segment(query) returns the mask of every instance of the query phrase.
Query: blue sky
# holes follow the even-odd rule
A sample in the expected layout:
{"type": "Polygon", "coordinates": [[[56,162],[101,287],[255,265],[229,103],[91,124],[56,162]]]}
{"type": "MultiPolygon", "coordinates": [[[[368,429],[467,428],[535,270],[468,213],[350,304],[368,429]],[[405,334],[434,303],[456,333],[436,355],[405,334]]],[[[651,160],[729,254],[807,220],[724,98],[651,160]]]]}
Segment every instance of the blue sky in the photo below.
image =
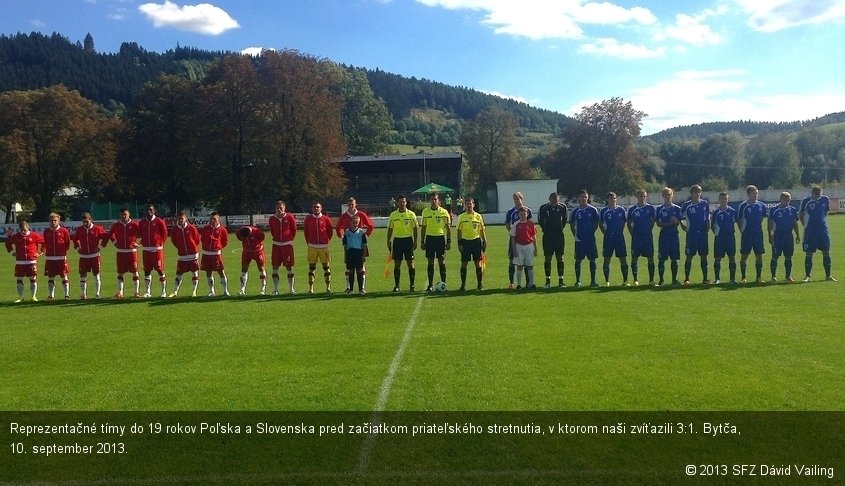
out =
{"type": "Polygon", "coordinates": [[[6,0],[0,18],[0,33],[37,32],[62,34],[75,43],[91,32],[98,52],[116,51],[124,40],[136,42],[148,50],[161,52],[178,45],[214,50],[242,51],[259,48],[292,49],[345,64],[419,77],[518,99],[531,105],[572,115],[588,104],[620,96],[649,115],[644,121],[643,134],[692,123],[740,120],[777,121],[805,120],[845,109],[845,51],[840,47],[845,39],[845,0],[601,0],[219,0],[179,2],[135,0],[6,0]]]}

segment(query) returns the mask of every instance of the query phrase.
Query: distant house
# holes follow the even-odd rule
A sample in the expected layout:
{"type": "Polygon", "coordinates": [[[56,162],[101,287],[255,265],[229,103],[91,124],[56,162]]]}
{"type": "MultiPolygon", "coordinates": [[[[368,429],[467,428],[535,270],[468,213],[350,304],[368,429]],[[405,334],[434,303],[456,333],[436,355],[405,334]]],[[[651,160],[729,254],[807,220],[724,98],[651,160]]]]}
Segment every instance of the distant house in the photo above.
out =
{"type": "Polygon", "coordinates": [[[335,204],[339,205],[345,203],[347,197],[355,196],[361,208],[375,215],[386,215],[392,210],[391,200],[395,195],[404,194],[412,201],[421,196],[412,194],[416,189],[433,182],[455,189],[454,197],[462,193],[463,187],[461,176],[462,154],[455,152],[448,153],[366,156],[349,156],[341,159],[340,163],[348,179],[348,188],[342,200],[337,202],[327,201],[326,206],[330,212],[336,211],[335,204]]]}

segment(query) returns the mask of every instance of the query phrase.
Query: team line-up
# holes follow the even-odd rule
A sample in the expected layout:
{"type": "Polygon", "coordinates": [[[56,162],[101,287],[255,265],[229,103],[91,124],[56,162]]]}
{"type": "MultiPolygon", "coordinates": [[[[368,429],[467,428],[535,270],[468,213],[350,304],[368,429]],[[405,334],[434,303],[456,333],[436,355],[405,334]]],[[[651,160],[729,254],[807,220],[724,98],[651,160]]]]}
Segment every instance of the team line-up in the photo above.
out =
{"type": "MultiPolygon", "coordinates": [[[[814,252],[821,251],[826,281],[836,281],[831,273],[830,238],[827,223],[830,201],[816,185],[796,210],[787,191],[781,194],[779,204],[771,209],[757,199],[758,189],[752,185],[746,187],[747,198],[736,210],[728,205],[728,193],[720,193],[718,207],[712,213],[699,185],[692,186],[689,199],[680,206],[674,204],[674,190],[662,189],[663,205],[647,205],[647,192],[637,191],[637,203],[627,209],[617,205],[616,193],[607,193],[605,206],[600,210],[589,203],[590,195],[585,189],[578,194],[578,204],[570,213],[555,192],[539,210],[537,221],[542,230],[545,288],[551,287],[552,259],[557,263],[558,287],[564,287],[564,229],[568,222],[575,242],[575,286],[580,288],[582,260],[589,260],[590,286],[597,287],[597,228],[603,233],[603,274],[609,287],[612,257],[618,257],[624,286],[630,285],[625,229],[631,237],[631,274],[634,285],[639,285],[639,257],[646,258],[650,286],[664,286],[665,264],[669,259],[672,285],[682,285],[678,278],[680,254],[679,227],[686,231],[684,285],[689,285],[693,258],[698,255],[704,284],[709,286],[708,241],[712,232],[714,244],[713,283],[720,284],[722,258],[728,258],[730,284],[736,284],[736,229],[740,234],[740,279],[747,283],[747,257],[754,252],[756,283],[763,283],[764,227],[772,249],[771,280],[776,282],[778,259],[784,256],[785,280],[792,282],[792,258],[796,243],[801,243],[798,222],[804,227],[805,281],[810,281],[814,252]],[[657,283],[655,277],[653,227],[658,226],[657,283]]],[[[152,272],[159,274],[160,298],[178,297],[186,272],[191,275],[191,296],[197,296],[200,270],[206,273],[209,298],[217,295],[214,273],[219,276],[223,295],[231,296],[222,253],[230,237],[217,212],[211,213],[209,223],[200,229],[190,223],[185,212],[180,212],[171,231],[152,205],[147,205],[145,217],[135,221],[124,207],[108,232],[86,213],[73,235],[60,224],[60,215],[53,213],[43,234],[31,231],[27,220],[19,221],[19,230],[6,239],[6,250],[14,256],[18,303],[24,300],[24,279],[28,277],[32,301],[37,301],[37,258],[46,255],[44,275],[48,278],[48,300],[55,300],[56,278],[60,278],[65,300],[70,298],[68,252],[72,243],[79,255],[80,299],[89,299],[88,272],[93,276],[93,298],[101,298],[101,250],[111,241],[116,248],[117,288],[116,299],[124,299],[125,274],[131,274],[134,298],[152,297],[152,272]],[[168,293],[164,261],[164,245],[169,237],[178,252],[173,292],[168,293]],[[145,289],[141,294],[138,255],[140,250],[145,289]]],[[[415,290],[414,254],[418,243],[428,259],[426,291],[446,290],[445,256],[452,244],[452,217],[435,193],[421,215],[421,225],[404,196],[396,196],[397,209],[389,216],[386,244],[393,266],[394,292],[400,292],[402,261],[406,261],[410,292],[415,290]],[[438,264],[440,281],[434,285],[435,260],[438,264]]],[[[331,293],[330,243],[334,234],[343,241],[347,294],[354,293],[356,278],[359,294],[366,294],[366,262],[373,223],[357,206],[355,198],[348,198],[348,210],[341,215],[336,228],[317,201],[305,218],[302,231],[307,245],[308,292],[313,294],[318,263],[322,266],[326,293],[331,293]]],[[[509,289],[526,288],[535,288],[534,261],[538,254],[537,229],[519,191],[513,195],[515,205],[506,214],[505,226],[508,232],[509,289]]],[[[468,262],[474,262],[476,290],[482,290],[487,238],[484,220],[469,197],[455,223],[458,249],[461,256],[460,291],[466,290],[468,262]]],[[[274,215],[269,218],[273,295],[280,294],[280,267],[285,267],[289,293],[295,293],[293,243],[298,231],[296,217],[287,211],[285,201],[277,201],[274,215]]],[[[243,226],[234,233],[242,245],[239,295],[246,295],[249,264],[254,261],[259,271],[260,295],[266,294],[265,231],[255,226],[243,226]]]]}

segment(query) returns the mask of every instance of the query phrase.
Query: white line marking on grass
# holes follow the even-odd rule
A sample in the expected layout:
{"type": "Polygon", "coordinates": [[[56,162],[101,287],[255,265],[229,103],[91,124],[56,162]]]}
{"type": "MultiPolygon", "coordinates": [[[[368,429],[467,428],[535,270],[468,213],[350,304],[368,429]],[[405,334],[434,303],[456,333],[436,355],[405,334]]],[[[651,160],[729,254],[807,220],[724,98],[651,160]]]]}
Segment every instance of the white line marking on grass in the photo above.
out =
{"type": "MultiPolygon", "coordinates": [[[[396,374],[401,364],[402,359],[407,348],[420,311],[425,298],[424,294],[418,300],[416,305],[406,326],[405,332],[381,386],[380,393],[374,408],[370,423],[375,424],[381,424],[381,413],[384,409],[390,394],[391,388],[396,374]]],[[[371,433],[367,437],[362,448],[359,458],[357,472],[361,474],[365,473],[367,469],[371,452],[374,444],[377,437],[377,433],[371,433]]]]}

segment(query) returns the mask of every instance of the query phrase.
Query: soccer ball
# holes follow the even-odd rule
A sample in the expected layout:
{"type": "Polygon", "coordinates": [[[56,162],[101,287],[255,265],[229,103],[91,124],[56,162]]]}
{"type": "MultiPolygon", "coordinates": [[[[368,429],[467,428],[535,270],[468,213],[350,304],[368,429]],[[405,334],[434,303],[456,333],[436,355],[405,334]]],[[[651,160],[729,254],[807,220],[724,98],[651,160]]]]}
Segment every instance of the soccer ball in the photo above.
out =
{"type": "Polygon", "coordinates": [[[434,289],[438,292],[445,292],[447,289],[446,283],[444,282],[438,282],[434,287],[434,289]]]}

